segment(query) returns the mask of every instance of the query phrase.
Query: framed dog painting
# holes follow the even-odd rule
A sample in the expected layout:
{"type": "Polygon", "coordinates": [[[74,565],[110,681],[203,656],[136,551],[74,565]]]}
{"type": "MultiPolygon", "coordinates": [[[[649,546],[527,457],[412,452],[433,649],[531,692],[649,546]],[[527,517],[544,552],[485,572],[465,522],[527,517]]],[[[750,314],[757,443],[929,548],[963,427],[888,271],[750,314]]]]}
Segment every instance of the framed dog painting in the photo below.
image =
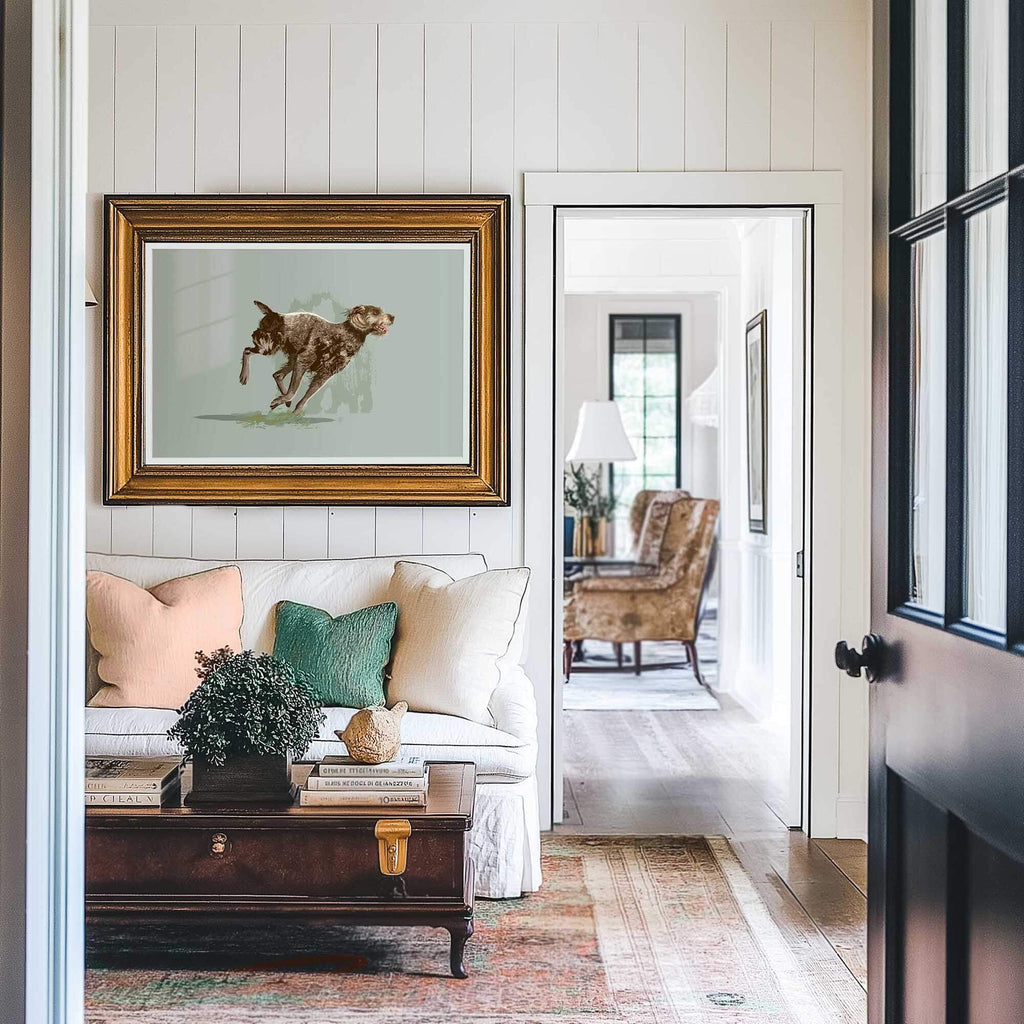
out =
{"type": "Polygon", "coordinates": [[[509,466],[509,198],[505,196],[378,197],[240,196],[107,196],[105,202],[105,500],[110,503],[507,505],[509,466]]]}

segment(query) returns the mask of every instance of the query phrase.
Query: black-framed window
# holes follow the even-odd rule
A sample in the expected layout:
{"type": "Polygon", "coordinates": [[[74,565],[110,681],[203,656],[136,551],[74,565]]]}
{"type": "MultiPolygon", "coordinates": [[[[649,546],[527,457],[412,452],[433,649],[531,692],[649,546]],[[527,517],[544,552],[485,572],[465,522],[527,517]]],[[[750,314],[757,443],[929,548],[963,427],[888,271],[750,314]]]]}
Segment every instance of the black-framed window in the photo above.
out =
{"type": "Polygon", "coordinates": [[[1013,0],[916,0],[891,5],[890,104],[890,349],[889,610],[990,644],[1020,649],[1024,638],[1024,99],[1024,6],[1013,0]]]}
{"type": "Polygon", "coordinates": [[[643,489],[671,489],[679,486],[681,466],[680,335],[680,316],[671,314],[611,314],[609,320],[609,394],[618,406],[626,432],[638,456],[635,462],[618,463],[611,469],[611,485],[618,498],[614,530],[616,553],[624,554],[630,545],[629,511],[636,494],[643,489]]]}

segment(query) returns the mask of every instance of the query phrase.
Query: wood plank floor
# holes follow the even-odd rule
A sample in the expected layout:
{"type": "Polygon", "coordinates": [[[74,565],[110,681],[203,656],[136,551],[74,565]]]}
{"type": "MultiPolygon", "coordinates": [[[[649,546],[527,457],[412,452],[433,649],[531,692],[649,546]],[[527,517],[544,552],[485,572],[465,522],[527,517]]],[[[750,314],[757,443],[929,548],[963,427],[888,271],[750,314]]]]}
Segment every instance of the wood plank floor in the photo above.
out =
{"type": "Polygon", "coordinates": [[[696,834],[728,836],[789,944],[818,969],[848,971],[866,990],[866,844],[849,840],[809,840],[804,833],[786,828],[777,812],[784,802],[785,744],[770,724],[757,723],[746,711],[724,697],[721,711],[565,711],[565,818],[555,831],[578,834],[696,834]]]}

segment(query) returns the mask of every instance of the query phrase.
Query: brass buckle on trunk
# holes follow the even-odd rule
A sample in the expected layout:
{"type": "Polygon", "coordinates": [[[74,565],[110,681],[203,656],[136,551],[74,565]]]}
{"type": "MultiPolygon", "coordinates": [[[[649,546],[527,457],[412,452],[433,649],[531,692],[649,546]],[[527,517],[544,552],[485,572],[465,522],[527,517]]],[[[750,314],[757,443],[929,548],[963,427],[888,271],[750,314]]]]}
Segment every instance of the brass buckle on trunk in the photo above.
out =
{"type": "Polygon", "coordinates": [[[379,843],[379,862],[380,870],[383,875],[401,875],[406,870],[408,838],[412,832],[409,820],[395,819],[381,819],[376,822],[375,835],[379,843]]]}

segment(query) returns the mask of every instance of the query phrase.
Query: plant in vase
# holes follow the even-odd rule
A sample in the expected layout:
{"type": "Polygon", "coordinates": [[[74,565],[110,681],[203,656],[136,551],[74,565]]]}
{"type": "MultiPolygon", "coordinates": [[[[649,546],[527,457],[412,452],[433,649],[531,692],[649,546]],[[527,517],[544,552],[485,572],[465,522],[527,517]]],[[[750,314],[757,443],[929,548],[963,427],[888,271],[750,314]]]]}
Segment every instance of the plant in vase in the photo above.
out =
{"type": "Polygon", "coordinates": [[[600,467],[589,473],[582,464],[571,464],[565,475],[564,486],[564,500],[576,515],[573,533],[573,554],[580,557],[601,557],[607,553],[607,522],[617,507],[617,498],[613,493],[604,491],[602,472],[600,467]]]}
{"type": "Polygon", "coordinates": [[[247,650],[238,654],[225,647],[208,655],[201,651],[196,654],[200,684],[179,711],[180,717],[167,736],[180,742],[193,763],[193,784],[184,802],[228,804],[236,802],[285,803],[293,801],[296,790],[291,781],[291,758],[303,756],[326,719],[307,679],[286,662],[247,650]]]}

